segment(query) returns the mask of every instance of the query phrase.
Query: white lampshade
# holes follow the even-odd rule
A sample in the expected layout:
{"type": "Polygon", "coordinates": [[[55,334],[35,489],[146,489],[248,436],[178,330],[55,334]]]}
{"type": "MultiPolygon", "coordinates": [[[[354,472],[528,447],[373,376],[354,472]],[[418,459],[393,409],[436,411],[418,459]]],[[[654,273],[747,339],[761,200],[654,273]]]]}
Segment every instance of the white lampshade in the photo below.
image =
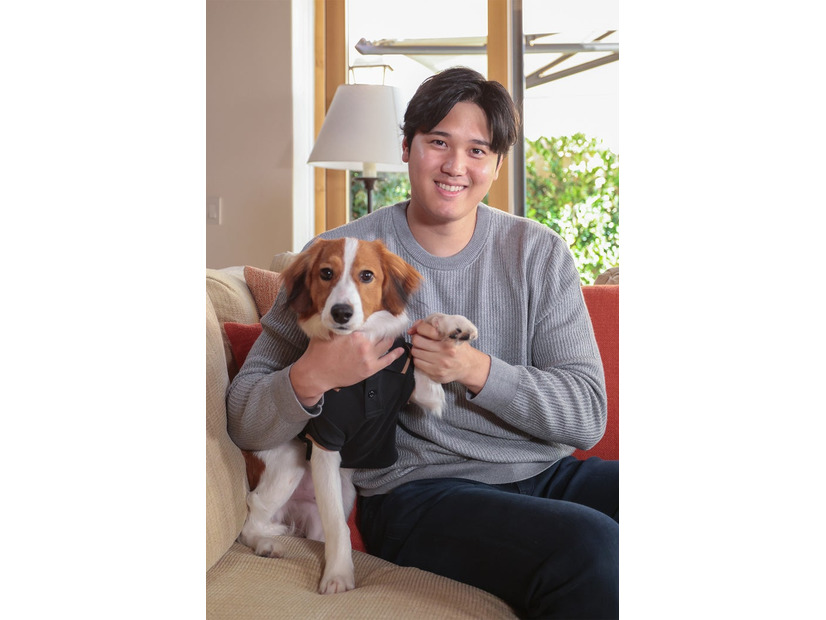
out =
{"type": "Polygon", "coordinates": [[[401,127],[403,116],[399,91],[395,87],[374,85],[357,85],[340,85],[337,89],[314,147],[307,162],[315,166],[340,170],[363,171],[365,176],[375,176],[376,171],[403,172],[408,168],[401,158],[402,140],[401,127]]]}

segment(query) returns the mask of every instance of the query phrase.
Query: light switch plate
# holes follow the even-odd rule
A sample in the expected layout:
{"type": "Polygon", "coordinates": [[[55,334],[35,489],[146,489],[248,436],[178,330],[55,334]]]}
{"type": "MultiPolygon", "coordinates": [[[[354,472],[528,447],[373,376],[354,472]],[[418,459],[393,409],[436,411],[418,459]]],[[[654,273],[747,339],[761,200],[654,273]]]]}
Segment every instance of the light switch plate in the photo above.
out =
{"type": "Polygon", "coordinates": [[[206,202],[206,224],[219,225],[222,223],[222,201],[220,196],[208,196],[206,202]]]}

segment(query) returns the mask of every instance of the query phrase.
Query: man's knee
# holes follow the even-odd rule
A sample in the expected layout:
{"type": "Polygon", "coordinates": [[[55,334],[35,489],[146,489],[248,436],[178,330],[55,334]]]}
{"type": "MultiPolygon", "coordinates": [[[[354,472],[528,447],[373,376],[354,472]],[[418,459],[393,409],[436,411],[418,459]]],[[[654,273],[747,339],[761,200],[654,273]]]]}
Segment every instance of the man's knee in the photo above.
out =
{"type": "Polygon", "coordinates": [[[609,516],[596,514],[580,523],[576,541],[545,561],[537,576],[537,582],[532,590],[535,594],[526,611],[529,618],[613,618],[618,616],[619,580],[618,525],[609,516]]]}

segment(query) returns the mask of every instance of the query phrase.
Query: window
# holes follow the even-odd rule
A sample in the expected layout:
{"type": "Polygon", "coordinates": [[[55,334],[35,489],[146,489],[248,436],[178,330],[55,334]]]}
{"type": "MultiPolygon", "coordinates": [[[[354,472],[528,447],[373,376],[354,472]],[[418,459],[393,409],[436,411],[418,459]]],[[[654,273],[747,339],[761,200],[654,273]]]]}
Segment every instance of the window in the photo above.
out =
{"type": "MultiPolygon", "coordinates": [[[[524,187],[515,188],[515,210],[553,227],[568,241],[574,253],[583,282],[590,283],[604,270],[618,265],[619,226],[618,215],[618,46],[618,0],[514,0],[517,16],[520,8],[526,52],[522,55],[524,148],[514,152],[525,169],[524,187]]],[[[386,0],[347,0],[348,46],[351,83],[382,83],[398,87],[406,103],[424,78],[450,66],[466,65],[486,74],[488,0],[452,0],[449,13],[462,19],[451,19],[444,14],[445,0],[418,0],[413,11],[408,4],[398,14],[386,0]]],[[[374,204],[378,207],[404,200],[410,185],[405,174],[385,175],[375,188],[374,204]]],[[[352,218],[365,212],[366,195],[361,184],[351,186],[352,218]]]]}

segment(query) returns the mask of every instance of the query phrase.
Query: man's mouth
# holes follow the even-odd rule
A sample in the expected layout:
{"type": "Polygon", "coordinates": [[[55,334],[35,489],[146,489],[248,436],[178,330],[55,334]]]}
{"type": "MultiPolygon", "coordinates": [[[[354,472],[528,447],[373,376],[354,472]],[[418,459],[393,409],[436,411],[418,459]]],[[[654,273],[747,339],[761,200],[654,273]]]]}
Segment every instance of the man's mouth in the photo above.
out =
{"type": "Polygon", "coordinates": [[[454,185],[450,185],[440,182],[436,182],[437,187],[445,191],[452,192],[457,192],[463,190],[465,186],[454,185]]]}

